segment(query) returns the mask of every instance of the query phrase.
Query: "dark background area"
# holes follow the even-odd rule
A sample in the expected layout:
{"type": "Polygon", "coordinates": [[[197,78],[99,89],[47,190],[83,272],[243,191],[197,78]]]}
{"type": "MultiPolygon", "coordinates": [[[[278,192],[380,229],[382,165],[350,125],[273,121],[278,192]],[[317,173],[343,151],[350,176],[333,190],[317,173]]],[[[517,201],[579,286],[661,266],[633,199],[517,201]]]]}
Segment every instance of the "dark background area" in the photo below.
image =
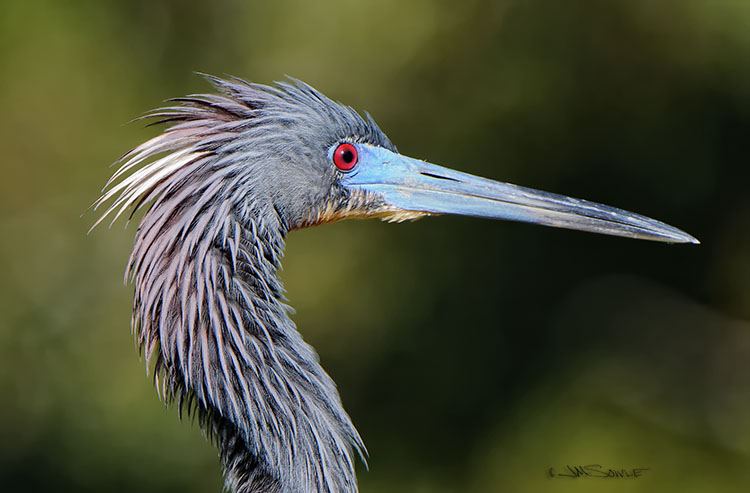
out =
{"type": "Polygon", "coordinates": [[[517,224],[456,217],[430,218],[406,225],[356,220],[290,234],[283,275],[299,329],[318,350],[370,452],[369,471],[359,468],[362,492],[613,491],[746,491],[750,480],[750,174],[747,163],[750,129],[750,3],[738,1],[381,1],[377,2],[103,1],[4,1],[0,3],[0,163],[0,490],[5,491],[219,492],[222,481],[216,453],[197,428],[160,403],[135,349],[129,329],[132,288],[121,283],[135,228],[118,225],[85,235],[97,215],[86,211],[112,172],[106,165],[159,130],[125,123],[168,98],[210,89],[194,70],[268,83],[287,74],[304,80],[333,98],[372,114],[402,153],[487,177],[602,202],[664,220],[700,238],[702,246],[674,246],[517,224]],[[640,479],[548,478],[548,469],[599,463],[606,468],[649,468],[640,479]]]}

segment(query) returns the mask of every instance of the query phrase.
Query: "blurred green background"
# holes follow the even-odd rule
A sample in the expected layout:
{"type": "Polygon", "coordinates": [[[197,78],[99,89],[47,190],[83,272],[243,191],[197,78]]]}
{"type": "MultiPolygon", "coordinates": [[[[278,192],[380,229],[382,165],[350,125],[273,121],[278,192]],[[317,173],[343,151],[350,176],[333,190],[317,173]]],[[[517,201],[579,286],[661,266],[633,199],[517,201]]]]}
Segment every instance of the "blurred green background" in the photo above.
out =
{"type": "Polygon", "coordinates": [[[699,237],[702,246],[671,246],[516,224],[444,216],[396,226],[373,221],[353,221],[290,234],[283,276],[298,325],[338,384],[345,404],[370,450],[369,471],[359,468],[362,492],[617,491],[747,491],[750,484],[750,179],[747,163],[750,132],[750,3],[739,1],[429,1],[329,2],[4,0],[0,5],[0,136],[3,152],[0,185],[0,483],[1,491],[219,492],[222,483],[216,453],[197,428],[160,403],[134,347],[129,328],[132,289],[121,282],[135,227],[104,229],[85,235],[97,214],[85,212],[112,171],[107,164],[159,130],[124,124],[167,98],[210,89],[193,71],[234,75],[265,84],[289,75],[305,80],[333,98],[372,114],[402,153],[480,175],[611,204],[661,219],[699,237]],[[588,464],[617,468],[649,468],[640,479],[549,478],[548,470],[588,464]]]}

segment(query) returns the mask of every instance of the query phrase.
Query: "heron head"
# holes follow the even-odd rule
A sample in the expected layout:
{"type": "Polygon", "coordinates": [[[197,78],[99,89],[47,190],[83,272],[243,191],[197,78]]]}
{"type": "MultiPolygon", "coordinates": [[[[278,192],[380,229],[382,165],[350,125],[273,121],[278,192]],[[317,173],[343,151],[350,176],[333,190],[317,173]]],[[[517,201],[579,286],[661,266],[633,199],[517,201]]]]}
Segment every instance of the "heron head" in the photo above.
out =
{"type": "Polygon", "coordinates": [[[290,166],[274,166],[275,181],[269,184],[277,209],[283,213],[292,229],[350,218],[378,217],[391,221],[411,220],[427,215],[454,214],[519,221],[620,236],[660,241],[697,243],[696,239],[680,230],[656,220],[609,206],[478,177],[401,155],[369,116],[362,118],[351,108],[332,101],[302,82],[296,81],[292,84],[281,84],[277,92],[285,102],[282,106],[287,115],[297,115],[287,121],[286,132],[277,132],[275,148],[284,153],[283,161],[290,166]]]}
{"type": "Polygon", "coordinates": [[[648,240],[697,243],[697,239],[667,224],[613,207],[482,178],[401,155],[369,115],[365,119],[351,108],[334,102],[302,81],[282,82],[273,87],[237,80],[224,80],[208,76],[222,95],[196,95],[174,100],[182,105],[160,109],[149,115],[174,124],[165,133],[132,150],[113,179],[159,153],[170,152],[165,158],[152,162],[110,189],[99,202],[120,194],[110,210],[122,206],[116,216],[140,199],[140,203],[181,190],[186,194],[209,194],[214,204],[223,201],[260,215],[275,217],[285,231],[350,218],[379,217],[393,222],[414,219],[427,215],[455,214],[526,222],[648,240]]]}

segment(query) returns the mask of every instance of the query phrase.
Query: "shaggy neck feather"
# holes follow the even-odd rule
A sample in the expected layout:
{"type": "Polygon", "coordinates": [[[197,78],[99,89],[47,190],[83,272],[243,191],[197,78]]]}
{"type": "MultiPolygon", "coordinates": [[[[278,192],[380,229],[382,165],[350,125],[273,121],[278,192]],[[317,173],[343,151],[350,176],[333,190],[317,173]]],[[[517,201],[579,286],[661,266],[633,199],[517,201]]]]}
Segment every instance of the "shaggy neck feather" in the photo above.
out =
{"type": "Polygon", "coordinates": [[[334,383],[321,367],[314,349],[304,342],[288,314],[281,284],[276,274],[283,251],[285,229],[272,205],[243,202],[230,203],[231,197],[221,195],[232,187],[217,187],[216,196],[168,194],[160,198],[160,207],[152,207],[142,220],[128,270],[135,286],[134,327],[139,345],[150,361],[155,355],[157,377],[167,400],[196,411],[202,428],[218,442],[228,489],[237,492],[353,492],[357,490],[352,447],[362,452],[363,444],[342,406],[334,383]]]}

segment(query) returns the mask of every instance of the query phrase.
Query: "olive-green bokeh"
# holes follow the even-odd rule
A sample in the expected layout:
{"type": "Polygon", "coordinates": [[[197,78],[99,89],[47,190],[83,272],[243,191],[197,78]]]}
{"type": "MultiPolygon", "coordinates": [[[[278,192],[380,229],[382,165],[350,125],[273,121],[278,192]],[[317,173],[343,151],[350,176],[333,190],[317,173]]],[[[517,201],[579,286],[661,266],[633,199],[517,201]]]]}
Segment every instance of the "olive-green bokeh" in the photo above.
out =
{"type": "Polygon", "coordinates": [[[0,491],[219,492],[221,477],[215,451],[193,425],[160,404],[128,331],[132,289],[121,284],[135,225],[85,233],[97,216],[86,210],[111,172],[106,165],[158,130],[123,124],[168,98],[209,89],[193,71],[235,75],[267,84],[289,74],[358,109],[371,112],[402,153],[472,173],[599,201],[658,218],[698,236],[702,246],[671,246],[516,224],[444,216],[401,225],[355,221],[290,234],[283,275],[297,322],[307,340],[316,345],[370,451],[369,471],[359,468],[362,492],[615,491],[747,491],[750,477],[750,170],[750,3],[738,1],[401,1],[115,1],[4,0],[0,5],[0,140],[2,147],[0,193],[0,491]],[[615,468],[650,468],[639,479],[549,478],[549,470],[589,464],[615,468]]]}

